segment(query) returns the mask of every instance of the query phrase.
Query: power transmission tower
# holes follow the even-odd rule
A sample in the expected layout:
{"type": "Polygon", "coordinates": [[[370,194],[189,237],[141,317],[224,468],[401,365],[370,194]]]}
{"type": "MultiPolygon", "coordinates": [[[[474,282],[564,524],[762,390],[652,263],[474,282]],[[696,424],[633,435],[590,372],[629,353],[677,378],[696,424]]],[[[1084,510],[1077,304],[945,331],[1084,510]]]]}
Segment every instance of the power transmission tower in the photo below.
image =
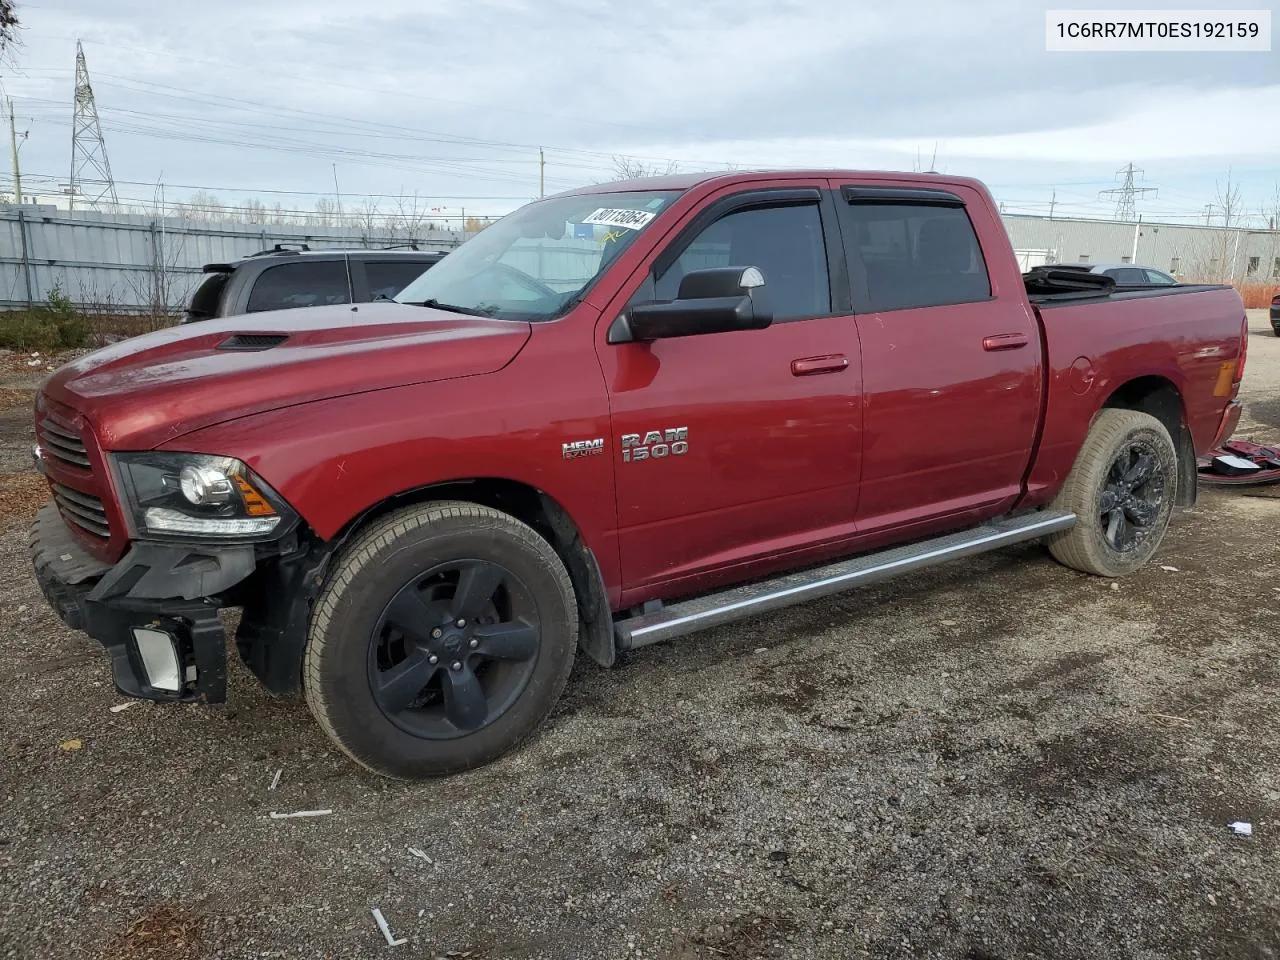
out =
{"type": "Polygon", "coordinates": [[[76,51],[76,69],[73,120],[71,177],[69,188],[69,207],[73,209],[77,197],[83,198],[93,208],[108,200],[112,208],[118,208],[119,203],[92,90],[82,45],[77,40],[76,51]]]}
{"type": "Polygon", "coordinates": [[[1120,187],[1100,191],[1099,198],[1115,198],[1116,205],[1115,220],[1130,221],[1135,219],[1137,197],[1149,193],[1154,195],[1158,193],[1158,189],[1153,187],[1138,187],[1135,183],[1135,175],[1140,179],[1144,172],[1131,163],[1117,172],[1117,176],[1124,175],[1124,179],[1120,187]]]}

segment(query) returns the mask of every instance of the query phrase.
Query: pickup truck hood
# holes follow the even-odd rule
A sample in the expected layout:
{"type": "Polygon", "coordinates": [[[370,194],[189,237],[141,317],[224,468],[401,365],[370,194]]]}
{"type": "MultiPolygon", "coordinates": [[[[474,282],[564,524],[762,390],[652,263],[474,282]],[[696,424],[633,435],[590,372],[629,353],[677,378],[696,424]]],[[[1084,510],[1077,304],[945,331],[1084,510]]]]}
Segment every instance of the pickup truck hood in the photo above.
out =
{"type": "Polygon", "coordinates": [[[164,329],[97,350],[56,370],[42,386],[43,397],[76,410],[89,420],[105,450],[147,449],[199,428],[286,406],[396,386],[491,373],[511,362],[532,334],[528,323],[468,316],[389,302],[292,309],[216,319],[164,329]]]}

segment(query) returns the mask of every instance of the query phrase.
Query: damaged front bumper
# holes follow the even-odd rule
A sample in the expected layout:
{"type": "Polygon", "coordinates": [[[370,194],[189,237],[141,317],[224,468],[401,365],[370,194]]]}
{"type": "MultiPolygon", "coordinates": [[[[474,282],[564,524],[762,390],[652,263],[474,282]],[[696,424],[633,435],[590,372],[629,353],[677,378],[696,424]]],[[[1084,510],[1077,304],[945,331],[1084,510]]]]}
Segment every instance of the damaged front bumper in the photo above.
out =
{"type": "Polygon", "coordinates": [[[124,695],[150,700],[223,702],[226,698],[226,637],[218,612],[221,604],[217,597],[249,576],[256,566],[253,545],[180,544],[138,540],[114,566],[92,558],[73,537],[53,503],[42,507],[31,527],[30,552],[37,579],[47,599],[63,621],[101,643],[109,655],[116,687],[124,695]]]}

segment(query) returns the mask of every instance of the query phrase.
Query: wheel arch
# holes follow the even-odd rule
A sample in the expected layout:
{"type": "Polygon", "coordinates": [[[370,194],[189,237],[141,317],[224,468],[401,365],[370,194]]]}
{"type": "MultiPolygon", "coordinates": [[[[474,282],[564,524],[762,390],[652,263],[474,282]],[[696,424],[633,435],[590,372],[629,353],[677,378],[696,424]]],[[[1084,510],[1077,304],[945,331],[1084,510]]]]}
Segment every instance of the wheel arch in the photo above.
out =
{"type": "Polygon", "coordinates": [[[1105,409],[1125,409],[1143,412],[1155,417],[1165,426],[1173,440],[1178,459],[1176,504],[1180,506],[1193,506],[1197,497],[1197,466],[1194,440],[1188,427],[1185,403],[1182,394],[1173,381],[1162,375],[1146,375],[1130,379],[1113,390],[1099,409],[1098,413],[1105,409]]]}
{"type": "Polygon", "coordinates": [[[499,510],[527,524],[549,542],[567,568],[579,608],[580,621],[579,648],[602,667],[612,667],[617,657],[610,601],[599,562],[583,538],[580,529],[567,510],[551,495],[529,484],[505,478],[483,477],[444,481],[402,491],[374,504],[348,521],[332,540],[336,548],[377,518],[393,510],[440,500],[467,501],[499,510]]]}

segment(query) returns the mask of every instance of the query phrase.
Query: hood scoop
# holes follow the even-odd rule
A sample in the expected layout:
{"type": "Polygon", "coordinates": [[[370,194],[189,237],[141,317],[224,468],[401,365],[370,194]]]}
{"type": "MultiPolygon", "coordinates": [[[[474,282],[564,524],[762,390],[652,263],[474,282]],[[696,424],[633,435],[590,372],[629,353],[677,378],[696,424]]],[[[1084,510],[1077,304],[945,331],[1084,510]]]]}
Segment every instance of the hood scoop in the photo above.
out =
{"type": "Polygon", "coordinates": [[[287,334],[257,334],[241,333],[235,334],[218,344],[217,350],[247,352],[264,351],[279,345],[289,338],[287,334]]]}

